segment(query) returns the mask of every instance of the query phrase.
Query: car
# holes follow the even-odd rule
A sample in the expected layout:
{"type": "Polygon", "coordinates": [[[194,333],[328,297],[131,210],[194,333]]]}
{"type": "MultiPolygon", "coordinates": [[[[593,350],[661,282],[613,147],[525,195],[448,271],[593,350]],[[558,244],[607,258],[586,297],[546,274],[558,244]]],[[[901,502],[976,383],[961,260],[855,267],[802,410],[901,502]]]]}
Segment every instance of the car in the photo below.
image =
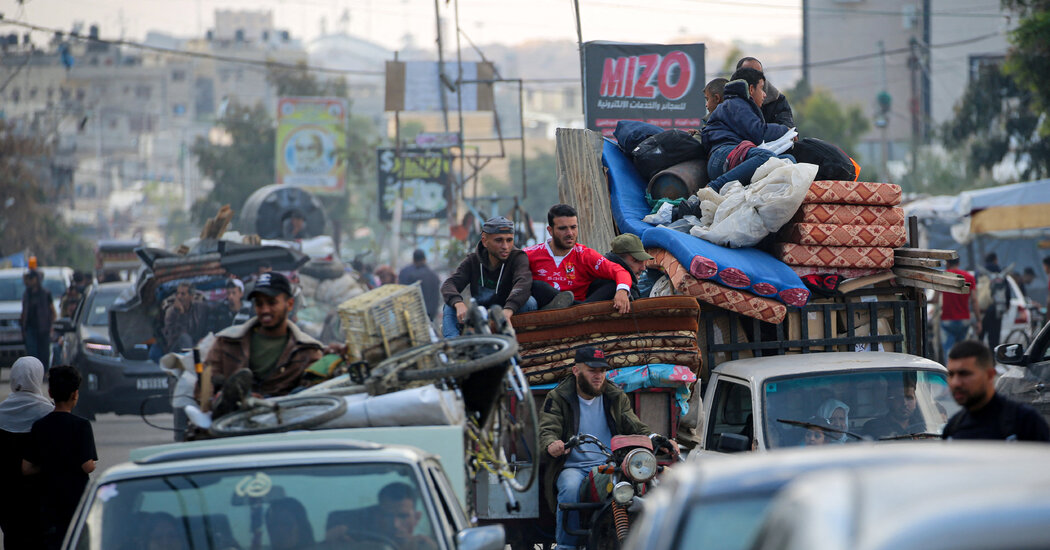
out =
{"type": "Polygon", "coordinates": [[[1050,448],[1040,443],[944,442],[945,449],[962,444],[971,459],[948,464],[935,459],[924,463],[911,462],[859,468],[828,469],[798,477],[774,499],[750,549],[755,550],[836,550],[846,548],[858,550],[972,550],[992,548],[1050,548],[1050,532],[1046,528],[1046,518],[1050,517],[1050,472],[1044,467],[1050,457],[1050,448]]]}
{"type": "Polygon", "coordinates": [[[74,366],[81,374],[83,379],[76,413],[89,419],[94,419],[96,414],[104,413],[131,414],[151,414],[171,411],[169,395],[169,376],[155,363],[143,357],[126,357],[112,344],[109,327],[110,309],[122,294],[133,292],[133,283],[118,282],[94,285],[87,290],[72,319],[63,318],[56,322],[55,331],[63,335],[62,362],[74,366]]]}
{"type": "MultiPolygon", "coordinates": [[[[392,518],[379,503],[379,492],[413,497],[411,508],[396,510],[404,534],[429,543],[417,547],[447,550],[503,550],[505,536],[501,525],[473,527],[438,456],[415,447],[369,442],[369,430],[339,429],[259,435],[164,445],[132,451],[132,462],[115,466],[93,479],[86,488],[65,538],[63,548],[83,550],[96,549],[145,548],[144,540],[158,536],[151,529],[167,528],[164,535],[184,548],[370,548],[390,550],[406,547],[392,537],[392,518]],[[303,535],[280,546],[271,537],[292,534],[303,535]]],[[[462,445],[462,428],[454,427],[386,428],[400,439],[424,446],[429,441],[454,438],[462,445]]]]}
{"type": "Polygon", "coordinates": [[[800,445],[807,431],[806,424],[816,415],[821,404],[833,398],[846,403],[849,409],[844,430],[859,435],[866,435],[867,422],[878,418],[887,411],[887,387],[906,383],[915,387],[916,407],[913,413],[920,419],[910,432],[920,437],[937,437],[947,420],[959,407],[952,398],[947,386],[947,369],[936,362],[912,355],[888,352],[823,352],[743,359],[721,363],[712,369],[703,402],[704,412],[700,444],[691,453],[757,451],[800,445]]]}
{"type": "Polygon", "coordinates": [[[994,349],[996,362],[1006,366],[1005,371],[996,379],[996,392],[1016,401],[1028,404],[1041,413],[1050,422],[1050,321],[1040,330],[1027,348],[1021,343],[1002,343],[994,349]]]}
{"type": "MultiPolygon", "coordinates": [[[[22,298],[25,290],[23,276],[26,272],[26,268],[0,268],[0,366],[8,366],[26,353],[21,327],[22,298]]],[[[37,268],[43,275],[43,287],[51,292],[56,313],[60,310],[60,302],[70,282],[73,272],[70,267],[48,267],[37,268]]]]}
{"type": "Polygon", "coordinates": [[[838,445],[820,448],[785,449],[736,457],[709,455],[677,466],[661,479],[660,485],[645,500],[641,517],[625,542],[624,550],[663,550],[696,549],[744,550],[750,546],[774,500],[794,480],[807,474],[833,469],[851,470],[893,465],[967,463],[976,459],[974,451],[985,448],[981,445],[938,442],[895,442],[883,444],[838,445]]]}

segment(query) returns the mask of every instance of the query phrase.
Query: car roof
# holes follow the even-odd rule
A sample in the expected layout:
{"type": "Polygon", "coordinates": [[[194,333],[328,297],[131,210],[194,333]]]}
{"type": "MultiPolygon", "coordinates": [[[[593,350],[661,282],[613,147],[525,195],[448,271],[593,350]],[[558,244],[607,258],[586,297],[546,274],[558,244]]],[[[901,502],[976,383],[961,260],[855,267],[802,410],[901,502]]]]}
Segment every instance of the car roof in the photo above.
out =
{"type": "Polygon", "coordinates": [[[892,441],[879,443],[864,442],[818,447],[781,448],[762,453],[743,453],[731,455],[719,453],[705,453],[692,457],[685,464],[675,467],[670,478],[663,481],[678,483],[689,487],[689,493],[703,497],[714,497],[744,493],[764,493],[778,490],[800,475],[832,468],[846,468],[857,469],[884,465],[969,462],[997,459],[1000,445],[986,442],[940,441],[892,441]]]}
{"type": "Polygon", "coordinates": [[[265,434],[169,444],[134,449],[130,454],[131,461],[113,467],[102,474],[99,483],[169,474],[177,472],[230,470],[248,467],[318,464],[328,461],[373,461],[411,463],[419,462],[430,455],[413,447],[395,445],[383,445],[353,439],[352,428],[265,434]]]}
{"type": "MultiPolygon", "coordinates": [[[[1016,547],[1007,537],[1023,533],[1026,522],[1037,521],[1044,542],[1050,541],[1050,533],[1043,527],[1050,511],[1050,471],[1044,467],[1050,457],[1050,447],[1040,443],[1004,445],[1001,441],[958,446],[973,455],[968,460],[891,463],[861,468],[834,468],[803,475],[789,485],[778,498],[767,519],[768,541],[773,546],[781,547],[777,541],[792,540],[790,547],[817,550],[839,548],[879,550],[939,547],[966,548],[995,547],[1016,547]],[[1008,534],[1011,519],[1017,532],[1008,534]],[[1002,518],[1004,523],[998,526],[993,516],[1002,518]],[[999,532],[998,537],[988,538],[990,532],[999,532]],[[973,537],[983,537],[983,544],[973,537]]],[[[958,442],[945,442],[944,449],[951,449],[958,442]]]]}
{"type": "Polygon", "coordinates": [[[722,363],[713,368],[715,373],[735,376],[757,381],[785,375],[806,374],[850,370],[900,368],[934,370],[946,372],[945,367],[935,361],[908,354],[889,352],[816,352],[818,353],[798,354],[741,359],[722,363]]]}

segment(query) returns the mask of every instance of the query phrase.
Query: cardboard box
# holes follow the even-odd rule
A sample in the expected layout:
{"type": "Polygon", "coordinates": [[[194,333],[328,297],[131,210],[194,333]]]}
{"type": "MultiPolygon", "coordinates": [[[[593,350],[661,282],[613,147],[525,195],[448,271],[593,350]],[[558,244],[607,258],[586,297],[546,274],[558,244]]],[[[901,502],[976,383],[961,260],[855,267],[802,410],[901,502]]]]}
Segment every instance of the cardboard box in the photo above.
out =
{"type": "MultiPolygon", "coordinates": [[[[867,303],[875,301],[884,302],[900,301],[904,300],[903,296],[895,294],[889,294],[885,295],[875,295],[853,296],[845,298],[847,303],[867,303]]],[[[853,310],[852,314],[854,327],[858,329],[863,326],[870,324],[870,312],[867,305],[853,310]]],[[[884,320],[891,324],[893,317],[893,308],[887,305],[877,306],[876,316],[878,320],[884,320]]],[[[846,317],[844,314],[841,319],[842,322],[839,327],[840,332],[844,334],[848,334],[848,330],[846,322],[846,317]]]]}
{"type": "MultiPolygon", "coordinates": [[[[840,317],[843,311],[832,310],[830,314],[831,318],[830,325],[830,333],[825,334],[824,311],[806,311],[804,321],[807,326],[807,339],[837,338],[839,334],[840,317]]],[[[787,326],[786,335],[789,340],[802,340],[802,312],[789,310],[785,322],[787,326]]],[[[810,305],[837,303],[835,299],[815,299],[809,301],[810,305]]],[[[790,348],[787,353],[801,353],[801,348],[790,348]]]]}

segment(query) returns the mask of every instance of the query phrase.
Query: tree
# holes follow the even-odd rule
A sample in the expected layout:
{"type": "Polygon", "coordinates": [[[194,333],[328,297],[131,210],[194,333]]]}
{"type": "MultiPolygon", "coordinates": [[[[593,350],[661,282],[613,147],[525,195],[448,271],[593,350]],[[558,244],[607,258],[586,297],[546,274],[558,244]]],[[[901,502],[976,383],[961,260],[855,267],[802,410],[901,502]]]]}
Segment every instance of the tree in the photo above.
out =
{"type": "MultiPolygon", "coordinates": [[[[1010,36],[1013,46],[1007,60],[1006,71],[1023,88],[1034,94],[1035,103],[1045,112],[1050,106],[1050,38],[1050,0],[1003,0],[1002,6],[1017,13],[1022,17],[1010,36]]],[[[1050,122],[1044,121],[1043,134],[1049,134],[1050,122]]]]}
{"type": "Polygon", "coordinates": [[[790,99],[799,137],[814,137],[838,146],[855,159],[860,160],[856,150],[856,146],[861,136],[870,130],[871,124],[859,106],[851,105],[844,107],[834,99],[829,92],[819,89],[810,92],[807,84],[800,81],[796,88],[786,94],[790,99]]]}
{"type": "Polygon", "coordinates": [[[3,236],[0,246],[0,256],[25,251],[37,257],[40,265],[60,265],[89,270],[94,263],[91,243],[81,238],[55,212],[57,202],[55,194],[48,193],[51,170],[51,150],[40,137],[20,135],[13,124],[0,119],[0,232],[3,236]]]}

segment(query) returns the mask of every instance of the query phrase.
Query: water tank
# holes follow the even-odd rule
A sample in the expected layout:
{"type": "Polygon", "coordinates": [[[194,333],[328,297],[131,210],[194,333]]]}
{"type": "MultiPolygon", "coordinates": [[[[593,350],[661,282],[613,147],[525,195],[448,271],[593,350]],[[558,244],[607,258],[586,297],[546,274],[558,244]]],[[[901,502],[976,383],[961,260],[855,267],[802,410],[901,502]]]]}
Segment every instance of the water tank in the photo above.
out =
{"type": "Polygon", "coordinates": [[[240,215],[239,230],[245,234],[256,234],[265,239],[275,239],[288,238],[287,232],[291,217],[296,213],[300,213],[305,221],[303,237],[313,237],[325,234],[327,219],[321,201],[303,189],[294,186],[273,184],[258,189],[245,202],[240,215]]]}

